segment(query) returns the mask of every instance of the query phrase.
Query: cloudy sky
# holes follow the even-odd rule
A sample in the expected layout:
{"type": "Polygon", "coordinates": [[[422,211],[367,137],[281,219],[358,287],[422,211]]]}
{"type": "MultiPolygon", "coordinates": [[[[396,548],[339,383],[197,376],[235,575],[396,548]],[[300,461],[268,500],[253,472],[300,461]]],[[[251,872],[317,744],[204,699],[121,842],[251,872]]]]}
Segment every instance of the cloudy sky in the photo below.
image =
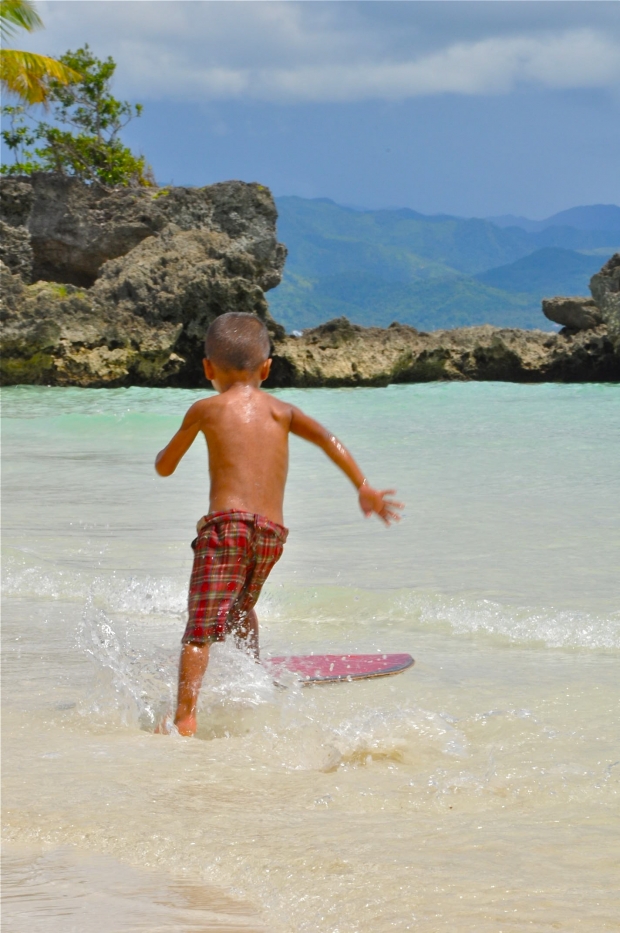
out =
{"type": "Polygon", "coordinates": [[[20,35],[20,46],[56,55],[87,42],[98,56],[112,55],[117,62],[116,94],[145,104],[145,115],[127,130],[126,140],[145,153],[161,183],[202,184],[233,177],[262,181],[277,193],[327,198],[359,206],[409,206],[426,213],[445,212],[476,217],[511,212],[538,218],[577,204],[620,202],[620,2],[591,0],[430,0],[426,2],[295,0],[50,0],[37,4],[47,29],[31,36],[20,35]]]}

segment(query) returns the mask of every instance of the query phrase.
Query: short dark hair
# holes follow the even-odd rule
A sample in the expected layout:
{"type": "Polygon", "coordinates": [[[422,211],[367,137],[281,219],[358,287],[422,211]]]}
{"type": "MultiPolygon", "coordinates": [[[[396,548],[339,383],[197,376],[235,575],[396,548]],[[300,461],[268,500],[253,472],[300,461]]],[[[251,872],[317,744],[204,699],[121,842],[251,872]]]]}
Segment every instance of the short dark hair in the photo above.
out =
{"type": "Polygon", "coordinates": [[[205,337],[205,357],[223,369],[254,372],[269,358],[270,348],[270,340],[266,326],[256,315],[244,312],[229,312],[218,316],[211,324],[205,337]]]}

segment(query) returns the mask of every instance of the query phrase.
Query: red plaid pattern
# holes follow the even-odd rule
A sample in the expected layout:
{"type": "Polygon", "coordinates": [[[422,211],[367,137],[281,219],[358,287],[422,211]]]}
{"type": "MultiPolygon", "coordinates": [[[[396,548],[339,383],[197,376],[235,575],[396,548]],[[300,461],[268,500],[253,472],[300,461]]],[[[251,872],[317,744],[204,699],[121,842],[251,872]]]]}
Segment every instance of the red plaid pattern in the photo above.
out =
{"type": "Polygon", "coordinates": [[[270,571],[281,555],[288,533],[287,529],[258,515],[239,511],[212,512],[200,520],[197,526],[197,537],[192,543],[194,558],[189,590],[189,618],[182,642],[204,644],[208,642],[223,641],[233,625],[242,620],[255,605],[270,571]]]}

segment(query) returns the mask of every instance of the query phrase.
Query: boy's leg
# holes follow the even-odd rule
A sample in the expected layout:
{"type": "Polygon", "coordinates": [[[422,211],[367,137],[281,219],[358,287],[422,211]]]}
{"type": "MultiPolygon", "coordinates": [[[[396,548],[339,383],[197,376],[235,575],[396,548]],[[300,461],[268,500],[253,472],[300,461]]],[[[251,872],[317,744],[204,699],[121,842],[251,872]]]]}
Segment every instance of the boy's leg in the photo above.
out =
{"type": "Polygon", "coordinates": [[[180,659],[177,708],[174,720],[175,725],[181,735],[190,736],[195,734],[197,726],[196,721],[196,708],[199,692],[209,659],[209,644],[183,643],[180,659]]]}
{"type": "MultiPolygon", "coordinates": [[[[243,642],[248,650],[252,652],[257,660],[259,657],[259,629],[258,618],[255,610],[251,609],[245,615],[242,621],[236,623],[231,626],[231,630],[237,642],[243,642]]],[[[243,645],[238,646],[243,648],[243,645]]]]}
{"type": "Polygon", "coordinates": [[[285,538],[264,529],[255,532],[254,549],[254,559],[248,570],[244,586],[233,609],[233,619],[230,629],[240,647],[246,646],[259,660],[259,645],[258,618],[254,608],[264,585],[273,567],[282,554],[285,538]]]}

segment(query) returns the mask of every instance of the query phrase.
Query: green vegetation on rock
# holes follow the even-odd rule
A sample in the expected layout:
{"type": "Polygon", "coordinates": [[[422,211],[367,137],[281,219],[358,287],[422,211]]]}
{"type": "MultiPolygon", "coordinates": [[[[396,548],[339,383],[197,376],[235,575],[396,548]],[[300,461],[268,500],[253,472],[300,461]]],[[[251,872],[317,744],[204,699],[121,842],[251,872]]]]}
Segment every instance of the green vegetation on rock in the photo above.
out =
{"type": "Polygon", "coordinates": [[[52,106],[53,123],[34,119],[25,107],[4,106],[1,113],[9,119],[9,127],[1,132],[4,141],[15,157],[14,163],[2,166],[1,173],[11,175],[29,175],[36,171],[58,173],[109,186],[151,186],[155,182],[143,156],[136,156],[122,143],[119,133],[133,119],[141,115],[142,105],[118,100],[111,94],[110,87],[116,65],[111,57],[101,60],[95,57],[86,45],[74,52],[68,51],[59,61],[74,73],[79,73],[80,79],[68,85],[50,77],[47,100],[52,106]]]}

